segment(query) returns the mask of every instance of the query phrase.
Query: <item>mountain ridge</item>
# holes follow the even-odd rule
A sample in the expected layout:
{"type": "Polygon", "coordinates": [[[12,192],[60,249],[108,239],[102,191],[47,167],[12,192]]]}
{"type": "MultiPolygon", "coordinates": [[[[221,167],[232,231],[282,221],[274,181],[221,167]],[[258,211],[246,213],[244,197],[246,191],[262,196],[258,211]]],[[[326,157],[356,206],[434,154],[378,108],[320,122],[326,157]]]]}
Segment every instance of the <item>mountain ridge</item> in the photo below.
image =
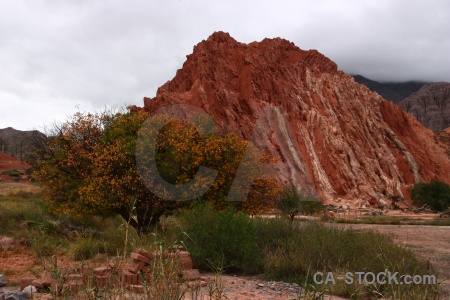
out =
{"type": "Polygon", "coordinates": [[[0,129],[0,151],[10,155],[20,160],[33,160],[32,153],[35,146],[36,140],[41,139],[45,139],[46,135],[37,130],[32,130],[28,131],[18,130],[11,127],[0,129]]]}
{"type": "Polygon", "coordinates": [[[446,82],[438,82],[434,83],[429,83],[424,85],[416,92],[402,100],[399,104],[404,110],[412,115],[426,127],[436,131],[440,131],[450,127],[450,83],[446,82]]]}
{"type": "Polygon", "coordinates": [[[399,82],[391,81],[376,81],[368,78],[361,75],[352,75],[356,82],[366,85],[369,89],[381,95],[384,99],[389,100],[397,104],[404,99],[409,96],[413,93],[418,91],[422,86],[429,82],[423,81],[397,81],[399,82]]]}
{"type": "Polygon", "coordinates": [[[282,183],[297,183],[299,189],[309,187],[316,190],[326,203],[337,204],[346,203],[355,207],[378,205],[396,196],[407,199],[412,185],[422,180],[440,179],[449,183],[450,161],[443,148],[434,139],[433,133],[396,105],[386,100],[338,69],[336,64],[315,50],[304,51],[287,40],[276,38],[245,44],[236,41],[225,32],[216,32],[196,46],[174,78],[160,87],[154,98],[144,98],[144,108],[136,108],[152,112],[163,106],[182,103],[197,106],[215,118],[219,126],[227,131],[231,131],[246,139],[250,138],[258,118],[264,121],[261,130],[268,132],[269,140],[267,149],[270,154],[284,163],[278,170],[277,177],[282,183]],[[271,107],[274,114],[264,113],[263,106],[271,107]],[[285,143],[275,145],[280,136],[285,143]],[[293,134],[285,134],[286,130],[293,134]]]}

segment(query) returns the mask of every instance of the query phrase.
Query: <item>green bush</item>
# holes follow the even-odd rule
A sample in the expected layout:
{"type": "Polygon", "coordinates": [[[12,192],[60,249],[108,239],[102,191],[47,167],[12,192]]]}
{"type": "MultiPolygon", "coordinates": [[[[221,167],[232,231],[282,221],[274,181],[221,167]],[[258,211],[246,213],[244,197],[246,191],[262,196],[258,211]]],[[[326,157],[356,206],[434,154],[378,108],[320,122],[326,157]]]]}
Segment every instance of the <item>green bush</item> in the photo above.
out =
{"type": "MultiPolygon", "coordinates": [[[[0,235],[2,234],[6,235],[13,230],[16,230],[20,227],[30,224],[43,224],[48,222],[51,218],[41,203],[38,202],[33,199],[23,198],[20,202],[15,194],[14,196],[8,196],[0,197],[0,235]]],[[[23,193],[28,197],[29,194],[23,193]]]]}
{"type": "MultiPolygon", "coordinates": [[[[419,275],[430,274],[426,263],[417,259],[409,249],[396,245],[390,236],[370,231],[359,232],[351,229],[338,229],[325,224],[314,222],[301,222],[292,229],[287,220],[279,219],[258,219],[258,247],[264,250],[260,260],[266,280],[280,280],[299,283],[303,286],[314,286],[313,275],[318,272],[331,272],[336,276],[343,275],[347,272],[371,272],[375,274],[386,271],[396,272],[400,274],[419,275]]],[[[340,285],[338,280],[336,285],[318,285],[313,289],[326,290],[337,295],[357,299],[365,299],[374,293],[378,295],[383,295],[387,298],[391,298],[396,292],[390,285],[368,285],[362,286],[355,284],[340,285]]],[[[399,293],[420,293],[420,286],[407,286],[399,293]]],[[[432,285],[429,289],[436,289],[432,285]]]]}
{"type": "MultiPolygon", "coordinates": [[[[371,231],[358,232],[354,230],[333,228],[320,223],[309,222],[301,224],[289,233],[283,233],[287,238],[279,239],[276,244],[266,248],[264,259],[264,272],[270,279],[298,281],[305,278],[308,272],[327,271],[343,271],[382,272],[387,268],[391,270],[401,271],[405,274],[411,274],[419,269],[426,271],[425,264],[420,263],[414,256],[412,252],[403,247],[397,246],[389,236],[371,231]]],[[[265,228],[269,230],[278,220],[267,220],[265,228]]]]}
{"type": "Polygon", "coordinates": [[[29,229],[21,233],[21,238],[25,239],[30,245],[36,256],[41,258],[43,257],[50,256],[54,255],[58,248],[59,250],[66,245],[66,241],[60,237],[48,235],[38,229],[29,229]]]}
{"type": "MultiPolygon", "coordinates": [[[[203,269],[218,269],[223,268],[227,271],[239,271],[251,274],[263,273],[268,280],[285,280],[310,285],[313,273],[319,272],[332,272],[337,275],[347,272],[382,272],[386,270],[411,275],[429,273],[426,263],[418,260],[411,251],[394,243],[391,237],[370,231],[360,231],[336,228],[332,225],[313,222],[291,222],[285,218],[251,218],[247,215],[230,210],[216,211],[206,204],[196,204],[193,208],[180,211],[177,215],[164,218],[160,229],[152,235],[138,236],[137,231],[131,228],[128,237],[128,251],[142,245],[151,250],[157,245],[162,249],[179,242],[181,237],[191,254],[195,267],[203,269]],[[164,245],[155,242],[165,238],[164,245]]],[[[37,256],[48,256],[65,249],[75,259],[87,259],[99,253],[122,255],[125,237],[124,220],[118,216],[107,218],[89,216],[81,217],[59,217],[49,214],[39,199],[28,199],[24,198],[19,201],[14,197],[0,197],[0,234],[19,236],[29,242],[37,256]]],[[[333,286],[314,286],[314,289],[327,289],[334,294],[355,299],[366,299],[369,294],[380,293],[386,298],[394,298],[396,292],[400,295],[408,293],[424,294],[415,286],[401,286],[399,291],[391,290],[389,286],[366,286],[337,284],[333,286]]],[[[23,194],[24,197],[34,198],[27,194],[23,194]]]]}
{"type": "Polygon", "coordinates": [[[286,280],[300,283],[306,278],[308,273],[322,271],[343,272],[347,271],[358,272],[382,272],[387,269],[393,272],[398,271],[404,274],[414,274],[427,271],[426,264],[418,260],[411,251],[401,246],[396,245],[390,236],[370,231],[361,232],[349,229],[340,229],[315,222],[304,222],[291,224],[286,218],[252,218],[242,214],[236,214],[230,210],[216,212],[206,205],[201,205],[189,210],[183,211],[180,215],[181,227],[187,237],[185,244],[190,252],[195,266],[199,268],[206,269],[212,265],[221,265],[229,270],[251,273],[264,273],[268,280],[286,280]]]}
{"type": "Polygon", "coordinates": [[[100,253],[105,253],[105,242],[101,240],[90,237],[85,238],[81,238],[76,241],[72,244],[71,243],[70,249],[71,255],[74,260],[83,260],[88,259],[100,253]]]}
{"type": "Polygon", "coordinates": [[[296,215],[300,214],[305,215],[311,215],[320,211],[324,210],[322,202],[314,195],[303,190],[299,192],[295,186],[288,186],[284,188],[282,193],[281,198],[278,204],[278,208],[282,213],[287,215],[292,223],[296,215]]]}
{"type": "Polygon", "coordinates": [[[7,175],[15,177],[19,177],[24,174],[23,173],[16,169],[6,169],[8,170],[4,170],[1,174],[3,175],[7,175]]]}
{"type": "MultiPolygon", "coordinates": [[[[49,212],[40,195],[26,192],[21,192],[0,197],[0,236],[17,236],[27,241],[38,256],[47,256],[54,255],[56,250],[67,249],[74,259],[86,259],[98,253],[106,253],[112,255],[123,252],[125,236],[125,228],[122,217],[116,216],[107,218],[96,216],[57,216],[49,212]]],[[[129,233],[129,247],[133,247],[138,239],[137,232],[132,228],[129,233]]]]}
{"type": "Polygon", "coordinates": [[[256,238],[256,224],[246,215],[242,213],[237,213],[231,209],[216,212],[207,204],[198,204],[192,209],[183,211],[179,216],[185,237],[185,244],[190,253],[195,266],[202,269],[223,268],[229,271],[242,271],[246,273],[255,273],[258,269],[259,251],[256,238]]]}
{"type": "MultiPolygon", "coordinates": [[[[349,272],[372,272],[376,274],[387,271],[411,275],[431,273],[426,263],[417,259],[409,249],[396,245],[390,236],[370,231],[358,231],[350,229],[341,229],[317,222],[306,222],[292,223],[284,218],[252,218],[242,214],[235,214],[232,210],[216,212],[206,205],[201,205],[182,212],[179,217],[181,227],[188,238],[185,242],[191,254],[195,267],[207,269],[211,266],[224,266],[226,271],[242,271],[248,273],[264,273],[267,280],[280,280],[300,283],[314,284],[311,277],[317,272],[332,272],[337,275],[349,272]]],[[[314,288],[327,290],[340,295],[357,299],[378,293],[385,295],[389,298],[397,292],[389,286],[381,285],[360,286],[356,284],[351,285],[319,286],[314,288]]],[[[419,293],[420,287],[406,287],[405,293],[419,293]]]]}
{"type": "Polygon", "coordinates": [[[437,180],[433,180],[429,183],[419,183],[414,186],[411,192],[411,197],[415,205],[421,206],[425,204],[429,205],[432,210],[439,211],[445,211],[449,209],[450,205],[450,186],[443,182],[437,180]]]}

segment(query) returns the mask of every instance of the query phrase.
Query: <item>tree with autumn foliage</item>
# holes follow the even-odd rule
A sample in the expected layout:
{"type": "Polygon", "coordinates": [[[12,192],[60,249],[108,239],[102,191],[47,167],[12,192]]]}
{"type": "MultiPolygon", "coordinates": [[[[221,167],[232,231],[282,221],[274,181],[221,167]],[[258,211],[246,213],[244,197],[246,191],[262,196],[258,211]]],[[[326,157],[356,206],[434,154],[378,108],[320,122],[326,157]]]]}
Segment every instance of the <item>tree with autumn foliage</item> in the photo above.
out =
{"type": "Polygon", "coordinates": [[[104,215],[119,214],[141,233],[147,232],[150,227],[158,222],[161,216],[175,208],[178,203],[166,201],[152,194],[142,182],[135,164],[135,149],[137,132],[148,115],[147,113],[125,113],[113,114],[109,112],[94,114],[77,113],[65,123],[59,126],[54,126],[51,137],[44,146],[40,148],[38,164],[34,174],[43,187],[44,195],[54,213],[65,214],[100,214],[104,215]]]}
{"type": "Polygon", "coordinates": [[[80,197],[79,192],[80,188],[87,184],[86,178],[93,172],[93,154],[96,146],[101,143],[104,128],[110,120],[106,114],[86,114],[76,113],[66,122],[60,125],[55,124],[48,133],[49,138],[41,141],[36,147],[37,166],[34,171],[34,175],[39,181],[43,187],[44,195],[54,212],[61,214],[66,214],[76,212],[80,214],[86,213],[91,210],[79,201],[80,197]]]}
{"type": "Polygon", "coordinates": [[[257,166],[259,157],[254,157],[241,163],[245,150],[252,145],[233,134],[200,134],[196,127],[183,121],[170,122],[163,116],[156,116],[156,122],[161,124],[161,128],[155,127],[156,137],[154,154],[157,168],[144,168],[138,165],[137,160],[146,160],[146,149],[139,142],[140,129],[149,116],[147,112],[131,112],[114,114],[107,112],[95,114],[86,114],[78,113],[65,123],[56,127],[51,138],[41,150],[35,175],[43,187],[45,197],[55,212],[66,214],[119,214],[141,233],[147,232],[152,226],[157,224],[161,216],[171,213],[174,209],[187,205],[189,201],[173,201],[158,192],[163,186],[149,187],[143,178],[161,178],[168,183],[179,186],[186,185],[192,193],[201,189],[207,191],[195,199],[212,203],[217,210],[232,206],[247,213],[254,214],[274,207],[280,187],[274,179],[255,179],[245,201],[233,202],[227,201],[227,196],[237,171],[243,164],[247,164],[247,169],[259,172],[251,166],[257,166]],[[193,181],[201,167],[215,170],[216,175],[213,181],[203,180],[193,181]]]}
{"type": "MultiPolygon", "coordinates": [[[[163,116],[154,122],[169,124],[163,127],[158,137],[156,149],[156,157],[158,169],[150,168],[141,169],[141,176],[154,179],[158,172],[164,180],[172,184],[184,185],[191,182],[198,173],[201,167],[217,171],[213,181],[209,182],[207,177],[196,181],[186,193],[194,192],[199,190],[206,191],[196,198],[199,201],[211,203],[218,210],[232,207],[239,211],[254,215],[275,208],[282,189],[277,180],[268,176],[262,176],[259,164],[273,162],[270,158],[264,155],[257,155],[261,152],[251,143],[240,138],[233,133],[229,133],[221,135],[217,133],[207,134],[200,134],[196,127],[188,124],[184,121],[170,122],[163,116]],[[246,177],[254,179],[248,188],[236,184],[236,175],[239,169],[246,177]],[[230,201],[230,190],[232,186],[237,189],[236,193],[243,195],[243,201],[230,201]]],[[[151,130],[162,126],[146,127],[145,133],[151,130]]],[[[196,120],[202,124],[203,120],[196,120]]]]}

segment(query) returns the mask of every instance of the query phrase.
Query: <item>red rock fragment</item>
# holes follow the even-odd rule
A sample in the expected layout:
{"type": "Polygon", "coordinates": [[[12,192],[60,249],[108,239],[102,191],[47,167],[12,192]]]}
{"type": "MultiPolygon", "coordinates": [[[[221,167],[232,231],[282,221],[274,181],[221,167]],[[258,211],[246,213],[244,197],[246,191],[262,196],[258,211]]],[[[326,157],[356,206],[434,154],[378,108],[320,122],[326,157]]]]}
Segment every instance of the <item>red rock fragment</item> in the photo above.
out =
{"type": "Polygon", "coordinates": [[[43,272],[41,275],[41,281],[44,287],[45,288],[49,288],[51,284],[52,280],[52,274],[49,272],[43,272]]]}
{"type": "Polygon", "coordinates": [[[179,251],[181,252],[177,253],[177,257],[179,261],[179,265],[181,270],[189,270],[193,268],[193,264],[192,261],[190,257],[190,253],[186,251],[179,251]]]}
{"type": "Polygon", "coordinates": [[[128,284],[127,289],[135,293],[139,294],[143,294],[147,291],[145,291],[145,287],[143,285],[137,284],[139,285],[129,285],[128,284]]]}
{"type": "Polygon", "coordinates": [[[108,267],[104,266],[105,267],[99,267],[94,269],[93,272],[95,275],[100,276],[106,276],[110,274],[111,274],[112,270],[108,265],[108,267]]]}
{"type": "Polygon", "coordinates": [[[95,275],[97,285],[99,286],[97,287],[104,288],[108,286],[109,276],[101,276],[95,275]]]}
{"type": "Polygon", "coordinates": [[[198,269],[192,269],[188,270],[183,270],[181,271],[182,277],[184,280],[189,281],[193,281],[201,279],[201,277],[198,269]]]}
{"type": "Polygon", "coordinates": [[[30,284],[35,280],[37,280],[37,278],[29,277],[31,278],[22,278],[20,281],[20,289],[22,290],[26,287],[33,284],[30,284]]]}
{"type": "Polygon", "coordinates": [[[122,281],[127,284],[131,285],[135,285],[140,284],[142,280],[140,275],[138,274],[134,274],[128,271],[123,271],[122,276],[122,281]]]}
{"type": "Polygon", "coordinates": [[[146,263],[150,263],[150,259],[138,253],[133,253],[135,252],[131,253],[130,257],[140,262],[146,263]]]}
{"type": "Polygon", "coordinates": [[[35,287],[39,290],[39,289],[43,289],[44,287],[44,286],[41,279],[35,279],[37,280],[33,280],[30,285],[31,285],[35,287]]]}
{"type": "Polygon", "coordinates": [[[144,249],[140,248],[136,250],[136,254],[137,253],[141,255],[146,257],[151,260],[152,258],[153,260],[153,256],[152,253],[144,249]]]}
{"type": "Polygon", "coordinates": [[[51,284],[50,289],[54,294],[59,294],[62,290],[63,285],[62,284],[61,282],[56,280],[52,280],[51,284]]]}
{"type": "Polygon", "coordinates": [[[132,261],[128,266],[128,270],[133,273],[136,274],[140,272],[143,268],[145,264],[143,262],[137,261],[132,261]]]}

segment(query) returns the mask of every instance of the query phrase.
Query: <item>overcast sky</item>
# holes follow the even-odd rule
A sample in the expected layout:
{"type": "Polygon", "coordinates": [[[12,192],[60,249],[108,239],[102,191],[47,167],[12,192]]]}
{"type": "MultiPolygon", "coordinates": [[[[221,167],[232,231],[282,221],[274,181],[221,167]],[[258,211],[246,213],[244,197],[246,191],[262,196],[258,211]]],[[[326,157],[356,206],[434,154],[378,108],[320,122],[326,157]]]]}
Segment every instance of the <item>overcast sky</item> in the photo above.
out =
{"type": "Polygon", "coordinates": [[[270,1],[152,0],[113,1],[63,0],[0,0],[0,128],[11,127],[23,130],[40,129],[56,120],[61,121],[78,110],[93,111],[105,106],[142,105],[143,96],[153,97],[158,87],[173,77],[195,45],[215,31],[227,31],[239,42],[259,41],[266,37],[280,37],[290,40],[303,50],[316,49],[336,62],[341,70],[351,74],[361,74],[374,80],[389,81],[423,80],[428,81],[450,81],[450,1],[444,0],[413,1],[409,0],[299,1],[270,1]]]}

